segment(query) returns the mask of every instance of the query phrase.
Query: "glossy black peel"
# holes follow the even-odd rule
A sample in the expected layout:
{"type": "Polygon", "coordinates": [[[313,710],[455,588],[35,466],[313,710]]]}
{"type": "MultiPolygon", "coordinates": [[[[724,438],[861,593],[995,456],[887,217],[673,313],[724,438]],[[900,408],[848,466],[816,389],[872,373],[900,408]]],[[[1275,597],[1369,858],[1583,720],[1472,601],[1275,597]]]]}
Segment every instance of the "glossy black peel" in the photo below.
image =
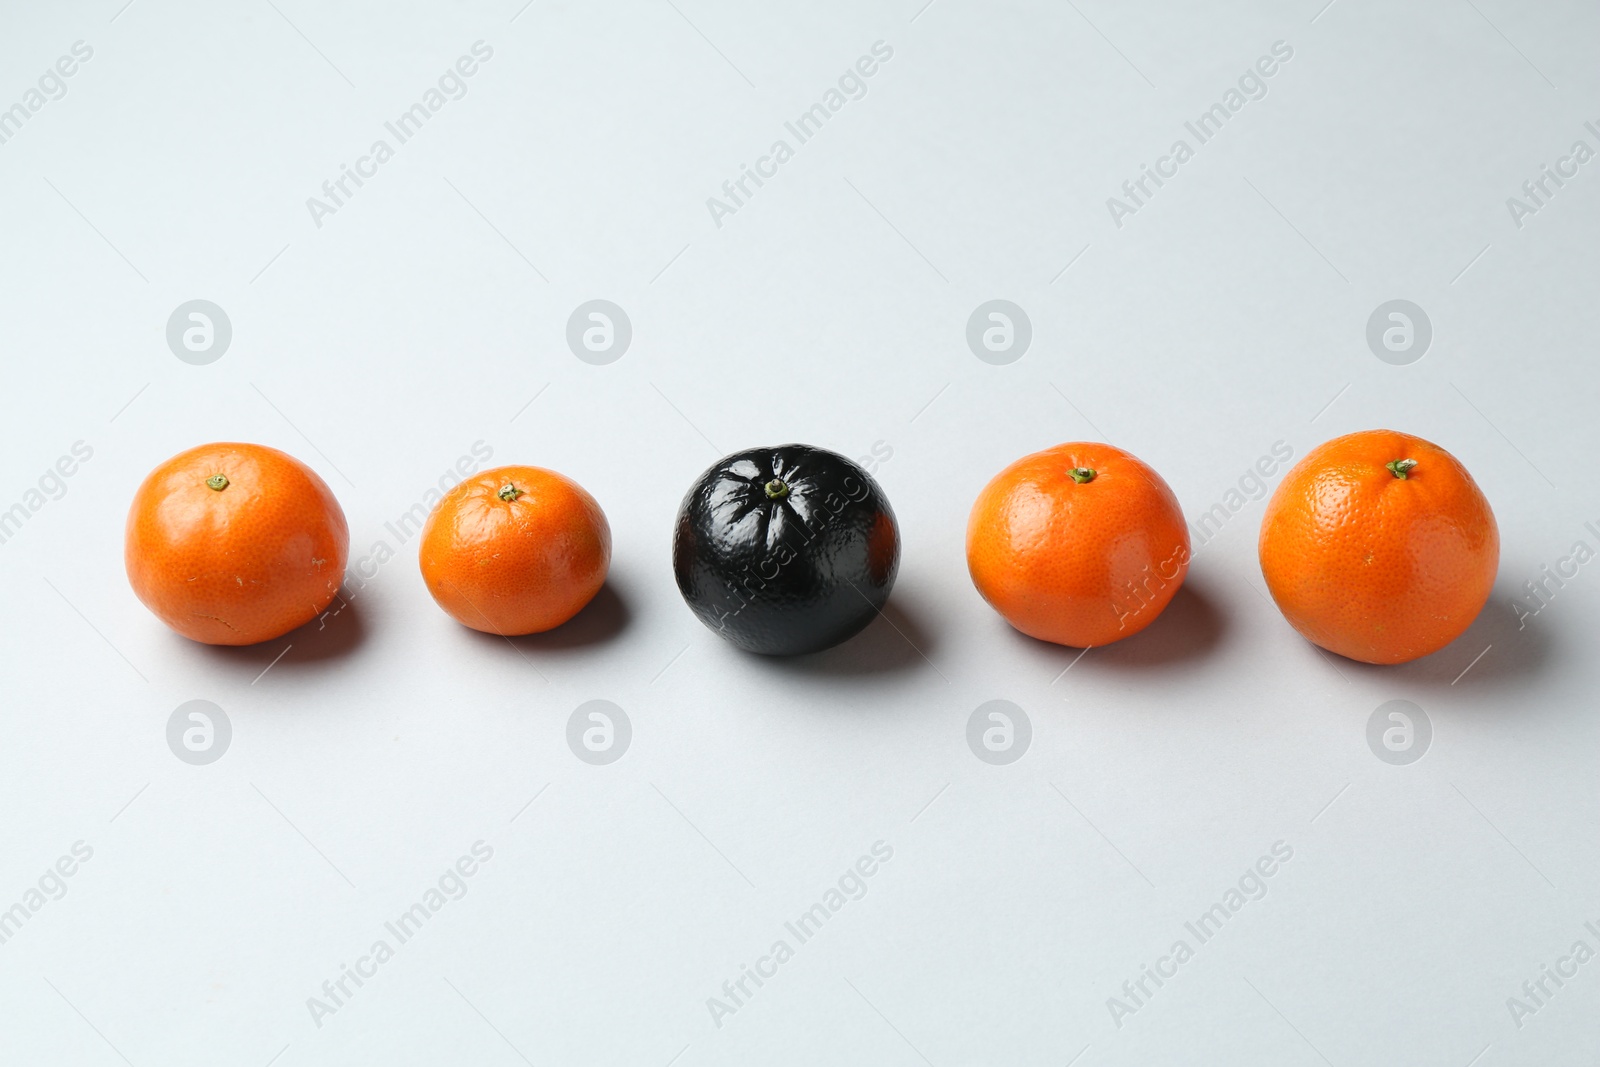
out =
{"type": "Polygon", "coordinates": [[[878,485],[859,465],[829,450],[791,444],[730,454],[712,466],[691,487],[679,508],[673,550],[675,576],[683,597],[703,623],[743,649],[763,654],[792,655],[819,651],[842,642],[865,628],[888,599],[898,567],[899,539],[894,513],[878,485]]]}

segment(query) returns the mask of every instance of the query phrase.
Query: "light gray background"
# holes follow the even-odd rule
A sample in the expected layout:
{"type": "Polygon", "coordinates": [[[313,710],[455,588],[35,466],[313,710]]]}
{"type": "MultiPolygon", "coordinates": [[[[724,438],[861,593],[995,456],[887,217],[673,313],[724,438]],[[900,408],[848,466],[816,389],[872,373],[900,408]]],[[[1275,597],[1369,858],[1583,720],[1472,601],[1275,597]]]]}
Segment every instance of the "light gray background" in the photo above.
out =
{"type": "Polygon", "coordinates": [[[1518,229],[1505,202],[1600,119],[1593,5],[1454,0],[1175,4],[656,0],[437,4],[8,2],[0,35],[0,108],[81,39],[95,55],[0,151],[5,377],[0,509],[16,502],[79,439],[94,455],[0,550],[7,632],[0,745],[0,909],[81,838],[95,855],[0,951],[0,1062],[87,1064],[1067,1064],[1592,1064],[1600,1054],[1600,962],[1590,962],[1518,1029],[1505,1002],[1600,920],[1594,692],[1600,567],[1588,566],[1520,630],[1512,602],[1598,520],[1594,288],[1600,160],[1518,229]],[[1068,439],[1107,439],[1161,470],[1195,519],[1280,440],[1295,450],[1372,426],[1406,429],[1449,447],[1478,477],[1502,524],[1501,581],[1482,618],[1458,643],[1419,663],[1385,670],[1332,659],[1300,640],[1266,600],[1253,549],[1263,502],[1249,501],[1202,550],[1168,615],[1137,639],[1084,655],[1020,638],[983,604],[964,572],[965,513],[982,483],[1015,457],[1068,439]],[[358,559],[473,443],[574,476],[604,504],[616,538],[611,595],[564,634],[510,644],[463,630],[430,603],[409,542],[327,623],[250,650],[210,650],[169,634],[129,592],[120,559],[124,511],[142,475],[181,448],[228,439],[272,443],[310,462],[341,497],[358,559]],[[790,439],[869,456],[901,519],[904,561],[888,615],[835,653],[791,664],[743,656],[694,622],[669,572],[670,521],[684,488],[720,452],[790,439]],[[1138,214],[1115,227],[1104,203],[1280,39],[1295,56],[1138,214]],[[305,1003],[480,838],[495,856],[339,1013],[315,1027],[305,1003]],[[738,1013],[714,1027],[706,1003],[880,839],[894,859],[738,1013]],[[319,230],[305,204],[481,38],[494,59],[319,230]],[[715,226],[705,203],[881,39],[894,58],[734,216],[715,226]],[[1294,857],[1149,1003],[1117,1028],[1106,1004],[1280,839],[1294,857]],[[622,360],[592,367],[565,347],[568,314],[594,297],[625,307],[635,335],[622,360]],[[1367,316],[1394,297],[1422,305],[1436,336],[1421,361],[1391,367],[1366,347],[1367,316]],[[1027,309],[1034,342],[1019,362],[993,367],[967,350],[967,316],[996,297],[1027,309]],[[181,363],[164,343],[167,316],[196,297],[226,309],[234,341],[211,366],[181,363]],[[632,748],[608,767],[581,763],[564,740],[573,708],[611,699],[632,719],[632,748]],[[1391,767],[1367,748],[1367,717],[1391,698],[1422,706],[1435,734],[1420,762],[1391,767]],[[1026,709],[1032,747],[1009,767],[981,763],[964,740],[972,709],[999,698],[1026,709]],[[193,698],[225,708],[234,738],[217,763],[190,767],[166,747],[168,716],[193,698]]]}

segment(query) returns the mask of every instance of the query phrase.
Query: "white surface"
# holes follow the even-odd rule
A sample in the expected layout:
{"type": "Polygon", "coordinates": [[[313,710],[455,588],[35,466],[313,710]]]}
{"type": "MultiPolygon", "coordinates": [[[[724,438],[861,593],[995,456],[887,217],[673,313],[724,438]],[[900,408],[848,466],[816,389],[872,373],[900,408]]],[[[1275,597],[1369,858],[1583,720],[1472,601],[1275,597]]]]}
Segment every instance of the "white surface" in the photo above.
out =
{"type": "Polygon", "coordinates": [[[0,1062],[87,1064],[1037,1064],[1592,1064],[1599,1053],[1600,962],[1590,962],[1518,1029],[1505,1002],[1600,920],[1594,693],[1600,566],[1590,565],[1520,631],[1512,598],[1597,521],[1595,264],[1600,161],[1517,229],[1504,202],[1599,120],[1593,7],[1503,0],[1170,5],[825,2],[756,8],[710,0],[354,5],[109,2],[10,6],[0,36],[0,108],[80,39],[95,55],[0,153],[7,253],[0,298],[6,353],[0,507],[16,501],[79,439],[94,455],[0,550],[7,628],[0,778],[0,908],[81,839],[94,856],[0,951],[0,1062]],[[1063,440],[1104,437],[1157,467],[1195,519],[1281,439],[1299,456],[1328,436],[1381,425],[1421,434],[1458,454],[1494,503],[1504,542],[1499,588],[1474,629],[1434,658],[1391,670],[1333,661],[1300,640],[1261,595],[1252,500],[1198,554],[1185,592],[1144,636],[1084,656],[1021,639],[971,589],[961,552],[967,508],[981,484],[1014,457],[1063,440]],[[905,555],[889,619],[819,660],[786,664],[741,656],[693,620],[669,573],[670,522],[684,488],[720,451],[788,440],[892,456],[877,470],[901,520],[905,555]],[[121,569],[121,522],[140,477],[177,450],[220,438],[269,442],[309,461],[342,498],[357,559],[382,538],[399,551],[329,624],[249,650],[208,650],[170,634],[132,597],[121,569]],[[614,599],[561,634],[508,644],[464,631],[433,606],[392,522],[480,439],[500,462],[545,464],[578,479],[604,504],[615,532],[614,599]],[[1279,39],[1295,50],[1268,86],[1119,230],[1104,204],[1279,39]],[[304,204],[480,39],[495,50],[468,86],[319,230],[304,204]],[[704,203],[881,39],[895,54],[839,114],[719,229],[704,203]],[[454,900],[319,1029],[305,1004],[481,838],[495,853],[454,900]],[[1294,857],[1145,1007],[1116,1027],[1106,1003],[1281,839],[1294,857]],[[720,1029],[706,1005],[880,839],[894,857],[720,1029]],[[1380,363],[1363,340],[1371,310],[1397,296],[1427,309],[1436,339],[1413,366],[1380,363]],[[964,741],[968,715],[991,698],[1016,701],[1032,720],[1032,748],[1009,767],[980,763],[964,741]],[[998,296],[1028,309],[1033,347],[1011,366],[980,363],[963,338],[973,308],[998,296]],[[592,367],[566,350],[568,314],[596,296],[626,308],[635,339],[619,362],[592,367]],[[233,346],[208,367],[180,363],[163,341],[171,310],[197,297],[227,309],[233,346]],[[564,741],[573,708],[601,697],[627,710],[633,746],[609,767],[583,764],[564,741]],[[1391,767],[1367,748],[1367,717],[1400,697],[1426,709],[1435,737],[1421,762],[1391,767]],[[167,717],[188,699],[216,701],[234,728],[222,760],[194,768],[166,748],[167,717]]]}

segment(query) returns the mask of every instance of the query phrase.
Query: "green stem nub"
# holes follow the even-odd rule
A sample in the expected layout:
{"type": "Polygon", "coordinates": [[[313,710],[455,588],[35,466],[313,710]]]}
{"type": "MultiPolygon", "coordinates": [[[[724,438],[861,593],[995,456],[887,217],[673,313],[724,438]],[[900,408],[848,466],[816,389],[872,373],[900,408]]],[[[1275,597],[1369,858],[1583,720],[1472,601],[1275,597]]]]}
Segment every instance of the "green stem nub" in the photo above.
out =
{"type": "Polygon", "coordinates": [[[1069,469],[1068,473],[1075,483],[1080,484],[1085,484],[1093,480],[1097,475],[1097,471],[1087,468],[1077,467],[1069,469]]]}
{"type": "Polygon", "coordinates": [[[498,492],[498,497],[503,501],[509,502],[514,501],[522,495],[524,491],[517,489],[512,483],[507,483],[498,492]]]}
{"type": "Polygon", "coordinates": [[[770,500],[781,500],[789,494],[790,488],[782,479],[773,478],[765,483],[764,490],[766,497],[770,500]]]}
{"type": "Polygon", "coordinates": [[[228,478],[224,475],[219,473],[209,477],[206,481],[206,485],[214,491],[222,491],[230,484],[228,478]]]}
{"type": "Polygon", "coordinates": [[[1397,478],[1404,480],[1408,478],[1408,474],[1417,464],[1416,460],[1407,458],[1391,461],[1384,466],[1397,478]]]}

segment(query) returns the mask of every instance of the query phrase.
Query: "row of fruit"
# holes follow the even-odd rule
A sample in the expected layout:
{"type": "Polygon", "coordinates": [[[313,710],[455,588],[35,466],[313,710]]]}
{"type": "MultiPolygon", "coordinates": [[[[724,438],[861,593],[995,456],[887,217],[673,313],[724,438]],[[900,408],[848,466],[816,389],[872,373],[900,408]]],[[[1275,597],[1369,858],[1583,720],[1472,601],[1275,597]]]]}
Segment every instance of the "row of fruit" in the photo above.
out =
{"type": "MultiPolygon", "coordinates": [[[[1268,503],[1258,539],[1262,573],[1273,598],[1295,630],[1324,649],[1367,663],[1400,663],[1437,651],[1465,631],[1489,597],[1498,564],[1498,532],[1489,504],[1465,468],[1444,449],[1394,431],[1369,431],[1336,438],[1314,449],[1286,475],[1268,503]]],[[[673,546],[676,581],[689,607],[711,630],[752,653],[791,655],[820,651],[856,635],[883,609],[895,581],[900,551],[898,524],[882,489],[862,467],[829,450],[793,444],[729,454],[700,476],[679,507],[673,546]]],[[[199,642],[240,646],[275,638],[319,616],[338,593],[348,555],[348,526],[328,485],[300,461],[268,446],[219,442],[185,451],[152,471],[134,497],[127,524],[125,562],[132,586],[143,603],[175,631],[199,642]]],[[[1019,459],[988,482],[971,509],[965,542],[969,572],[980,595],[1016,629],[1037,639],[1080,648],[1100,646],[1138,634],[1159,616],[1182,585],[1191,562],[1188,529],[1176,497],[1161,476],[1134,456],[1105,444],[1069,442],[1019,459]]],[[[439,606],[464,626],[505,637],[548,631],[570,620],[597,594],[606,579],[611,553],[610,527],[596,499],[569,478],[539,467],[505,466],[467,477],[439,500],[422,529],[418,559],[425,584],[439,606]]]]}

